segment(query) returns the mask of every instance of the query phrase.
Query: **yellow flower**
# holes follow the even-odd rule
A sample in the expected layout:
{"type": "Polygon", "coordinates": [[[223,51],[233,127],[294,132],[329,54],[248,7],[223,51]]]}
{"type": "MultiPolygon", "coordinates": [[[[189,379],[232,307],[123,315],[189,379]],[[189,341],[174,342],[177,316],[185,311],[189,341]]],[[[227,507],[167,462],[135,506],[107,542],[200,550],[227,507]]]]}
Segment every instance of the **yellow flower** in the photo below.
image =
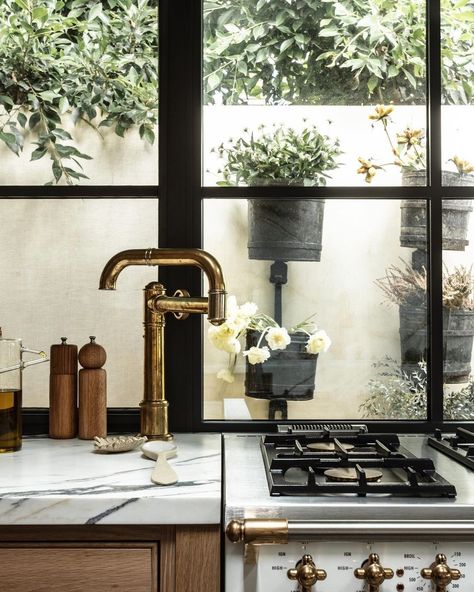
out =
{"type": "Polygon", "coordinates": [[[474,172],[474,165],[469,162],[465,160],[463,160],[457,156],[454,156],[451,160],[455,165],[459,174],[465,174],[474,172]]]}
{"type": "Polygon", "coordinates": [[[425,136],[423,130],[417,129],[406,128],[401,134],[397,134],[397,140],[398,144],[406,144],[409,146],[420,144],[421,139],[425,136]]]}
{"type": "Polygon", "coordinates": [[[365,175],[365,181],[370,184],[372,180],[376,173],[376,169],[380,169],[381,167],[373,163],[369,160],[366,160],[360,157],[358,159],[361,166],[357,169],[357,173],[365,175]]]}
{"type": "Polygon", "coordinates": [[[375,113],[369,115],[369,119],[376,121],[379,121],[384,119],[388,117],[393,110],[392,106],[377,105],[375,108],[375,113]]]}

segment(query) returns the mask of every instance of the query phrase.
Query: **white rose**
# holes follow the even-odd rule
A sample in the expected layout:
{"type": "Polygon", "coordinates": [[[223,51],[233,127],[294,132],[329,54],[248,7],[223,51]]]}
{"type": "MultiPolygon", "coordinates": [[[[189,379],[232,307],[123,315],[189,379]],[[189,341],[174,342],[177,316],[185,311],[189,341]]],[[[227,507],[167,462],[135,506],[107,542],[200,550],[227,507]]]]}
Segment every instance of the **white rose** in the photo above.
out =
{"type": "Polygon", "coordinates": [[[227,352],[229,347],[229,342],[235,342],[238,332],[238,328],[233,324],[227,321],[222,324],[218,326],[210,326],[208,330],[208,336],[213,345],[218,349],[221,349],[227,352]]]}
{"type": "Polygon", "coordinates": [[[224,381],[228,383],[233,383],[235,378],[231,371],[228,369],[221,369],[217,374],[217,378],[224,381]]]}
{"type": "Polygon", "coordinates": [[[271,350],[284,350],[291,343],[291,339],[286,329],[282,327],[272,327],[266,332],[265,338],[270,347],[271,350]]]}
{"type": "Polygon", "coordinates": [[[244,356],[247,356],[248,362],[252,365],[263,363],[270,357],[270,353],[269,348],[265,346],[265,347],[261,348],[253,346],[249,350],[245,350],[243,353],[244,356]]]}
{"type": "Polygon", "coordinates": [[[248,318],[253,316],[257,313],[258,309],[258,307],[255,303],[249,302],[245,303],[239,307],[239,315],[245,318],[248,318]]]}
{"type": "Polygon", "coordinates": [[[331,344],[331,340],[327,334],[324,330],[318,330],[310,336],[306,345],[306,352],[313,354],[317,354],[321,352],[326,352],[329,348],[331,344]]]}

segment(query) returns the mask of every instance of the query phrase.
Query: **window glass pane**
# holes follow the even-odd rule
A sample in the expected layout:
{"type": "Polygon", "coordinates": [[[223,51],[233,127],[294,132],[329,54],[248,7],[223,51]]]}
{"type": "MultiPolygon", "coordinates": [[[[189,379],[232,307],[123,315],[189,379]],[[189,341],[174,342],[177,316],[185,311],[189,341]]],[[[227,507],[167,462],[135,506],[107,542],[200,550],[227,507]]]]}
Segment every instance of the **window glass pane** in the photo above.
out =
{"type": "Polygon", "coordinates": [[[204,404],[205,419],[268,419],[273,412],[281,413],[287,407],[289,419],[325,419],[373,418],[426,419],[426,352],[427,346],[426,269],[426,205],[425,201],[372,200],[204,200],[204,248],[218,255],[224,271],[228,292],[236,298],[237,304],[255,303],[260,313],[270,316],[289,331],[292,342],[288,346],[286,333],[277,330],[262,336],[261,331],[272,322],[262,317],[247,316],[255,312],[249,304],[237,310],[231,301],[228,324],[219,330],[205,327],[204,404]],[[264,363],[249,364],[271,354],[264,363]],[[244,356],[251,348],[256,357],[244,356]],[[236,356],[231,353],[238,347],[242,349],[236,356]]]}
{"type": "Polygon", "coordinates": [[[425,184],[424,128],[426,119],[425,94],[425,3],[408,0],[366,3],[350,0],[346,2],[311,0],[206,0],[204,4],[204,34],[203,83],[204,103],[204,184],[257,185],[273,183],[299,185],[362,185],[367,182],[377,185],[425,184]],[[402,172],[409,169],[421,170],[415,179],[402,177],[402,172]]]}
{"type": "Polygon", "coordinates": [[[0,185],[42,185],[47,183],[97,185],[157,185],[158,38],[158,0],[143,0],[90,2],[86,0],[65,0],[57,3],[46,0],[5,0],[0,11],[0,159],[0,185]]]}
{"type": "MultiPolygon", "coordinates": [[[[0,260],[2,329],[4,337],[21,337],[28,348],[49,350],[51,344],[60,343],[60,336],[68,336],[68,342],[82,346],[94,335],[107,352],[108,402],[109,407],[137,406],[143,386],[142,290],[145,284],[156,279],[156,269],[131,268],[119,278],[116,291],[98,291],[101,271],[110,257],[121,250],[157,244],[158,224],[158,199],[0,199],[0,218],[2,222],[2,256],[0,260]]],[[[23,394],[25,407],[48,407],[49,363],[25,369],[23,375],[23,394]]]]}
{"type": "Polygon", "coordinates": [[[458,2],[454,0],[443,0],[441,17],[442,53],[442,96],[443,100],[442,113],[442,123],[443,139],[442,150],[443,170],[442,181],[445,186],[474,186],[474,156],[472,146],[474,129],[474,0],[458,2]]]}
{"type": "Polygon", "coordinates": [[[443,200],[443,261],[444,265],[443,292],[443,326],[444,330],[443,341],[444,365],[444,418],[456,420],[472,420],[474,416],[474,386],[471,373],[474,330],[473,266],[474,260],[474,234],[472,220],[473,200],[443,200]]]}

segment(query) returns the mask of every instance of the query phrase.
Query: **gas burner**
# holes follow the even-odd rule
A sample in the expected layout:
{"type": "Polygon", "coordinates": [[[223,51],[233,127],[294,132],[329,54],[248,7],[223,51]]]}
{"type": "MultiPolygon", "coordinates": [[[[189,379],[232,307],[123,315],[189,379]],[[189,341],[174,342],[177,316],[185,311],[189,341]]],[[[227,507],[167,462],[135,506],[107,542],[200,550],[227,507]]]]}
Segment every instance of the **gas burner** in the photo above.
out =
{"type": "MultiPolygon", "coordinates": [[[[324,474],[328,481],[339,482],[358,482],[361,474],[356,468],[348,467],[344,468],[335,468],[324,471],[324,474]]],[[[368,469],[364,471],[367,482],[378,482],[381,478],[383,474],[382,471],[372,469],[368,469]]]]}
{"type": "Polygon", "coordinates": [[[335,495],[349,494],[360,496],[385,494],[394,496],[427,497],[456,497],[455,487],[436,473],[433,461],[428,458],[418,458],[401,446],[397,434],[369,434],[366,430],[351,426],[347,429],[324,425],[321,429],[311,430],[306,426],[302,429],[263,436],[260,442],[270,495],[302,495],[309,496],[330,494],[335,495]]]}
{"type": "Polygon", "coordinates": [[[455,434],[443,435],[440,429],[436,429],[433,437],[428,438],[429,445],[449,456],[455,460],[471,469],[474,469],[474,432],[461,427],[458,427],[455,434]]]}

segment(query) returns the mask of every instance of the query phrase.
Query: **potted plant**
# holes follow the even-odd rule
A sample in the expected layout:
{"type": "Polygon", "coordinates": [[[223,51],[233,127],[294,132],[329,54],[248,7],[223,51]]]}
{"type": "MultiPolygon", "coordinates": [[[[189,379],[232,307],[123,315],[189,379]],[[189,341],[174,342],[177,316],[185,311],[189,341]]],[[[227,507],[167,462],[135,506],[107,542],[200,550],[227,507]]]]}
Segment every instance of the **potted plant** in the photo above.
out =
{"type": "MultiPolygon", "coordinates": [[[[377,371],[377,378],[370,379],[368,384],[369,394],[360,406],[363,417],[373,419],[399,419],[425,420],[427,416],[427,365],[421,362],[415,372],[407,373],[401,369],[393,359],[388,357],[373,364],[377,371]]],[[[474,382],[470,379],[468,384],[459,390],[445,390],[443,403],[445,420],[471,420],[474,416],[474,382]]]]}
{"type": "Polygon", "coordinates": [[[87,177],[82,165],[90,156],[78,150],[75,137],[67,129],[68,120],[91,128],[102,138],[104,128],[112,128],[117,136],[123,138],[128,129],[136,126],[142,139],[154,144],[158,107],[158,77],[157,0],[119,0],[88,1],[84,0],[5,0],[0,11],[0,28],[2,39],[0,46],[0,142],[17,155],[23,151],[25,139],[31,137],[36,148],[31,153],[31,161],[49,157],[52,168],[52,183],[62,181],[70,185],[87,177]]]}
{"type": "MultiPolygon", "coordinates": [[[[467,381],[471,372],[471,362],[474,331],[474,318],[473,279],[472,270],[459,265],[450,273],[446,268],[443,277],[443,372],[445,383],[457,383],[467,381]]],[[[419,364],[427,359],[427,277],[425,267],[418,272],[405,263],[403,267],[392,266],[387,269],[385,277],[376,281],[377,286],[383,290],[388,302],[399,305],[401,355],[402,370],[409,374],[417,371],[419,364]]]]}
{"type": "MultiPolygon", "coordinates": [[[[340,153],[339,142],[319,132],[315,124],[299,131],[277,124],[268,129],[262,124],[256,133],[245,128],[241,137],[221,144],[217,149],[218,154],[225,162],[219,172],[223,178],[219,185],[251,185],[324,186],[331,170],[338,166],[337,159],[340,153]]],[[[324,199],[301,199],[277,200],[248,200],[249,230],[248,246],[250,259],[292,261],[320,261],[322,244],[322,232],[324,212],[324,199]]]]}
{"type": "Polygon", "coordinates": [[[227,320],[221,325],[208,327],[208,337],[214,346],[228,354],[228,366],[218,372],[217,377],[227,382],[234,382],[234,371],[238,355],[242,353],[246,361],[245,394],[250,397],[262,399],[308,400],[314,397],[316,364],[319,353],[328,351],[331,342],[325,331],[317,328],[312,319],[307,319],[289,330],[280,326],[270,317],[258,311],[258,307],[253,303],[247,302],[239,307],[234,298],[229,297],[227,320]],[[242,340],[247,348],[242,351],[242,340]]]}
{"type": "MultiPolygon", "coordinates": [[[[403,185],[425,186],[427,177],[426,164],[426,154],[424,130],[407,127],[393,136],[389,133],[390,114],[394,111],[392,106],[377,105],[374,113],[369,116],[375,125],[381,125],[391,151],[391,160],[384,163],[377,163],[374,159],[359,158],[359,167],[357,172],[365,175],[366,182],[370,183],[378,171],[387,166],[393,165],[401,168],[403,185]]],[[[467,236],[470,213],[472,209],[471,200],[456,199],[452,200],[443,200],[442,230],[443,234],[443,249],[452,250],[463,250],[468,244],[467,236]]],[[[426,201],[421,199],[401,200],[401,233],[400,238],[401,246],[426,250],[426,201]]],[[[474,165],[455,155],[448,161],[454,164],[455,171],[442,171],[442,183],[447,186],[474,186],[474,165]]]]}

